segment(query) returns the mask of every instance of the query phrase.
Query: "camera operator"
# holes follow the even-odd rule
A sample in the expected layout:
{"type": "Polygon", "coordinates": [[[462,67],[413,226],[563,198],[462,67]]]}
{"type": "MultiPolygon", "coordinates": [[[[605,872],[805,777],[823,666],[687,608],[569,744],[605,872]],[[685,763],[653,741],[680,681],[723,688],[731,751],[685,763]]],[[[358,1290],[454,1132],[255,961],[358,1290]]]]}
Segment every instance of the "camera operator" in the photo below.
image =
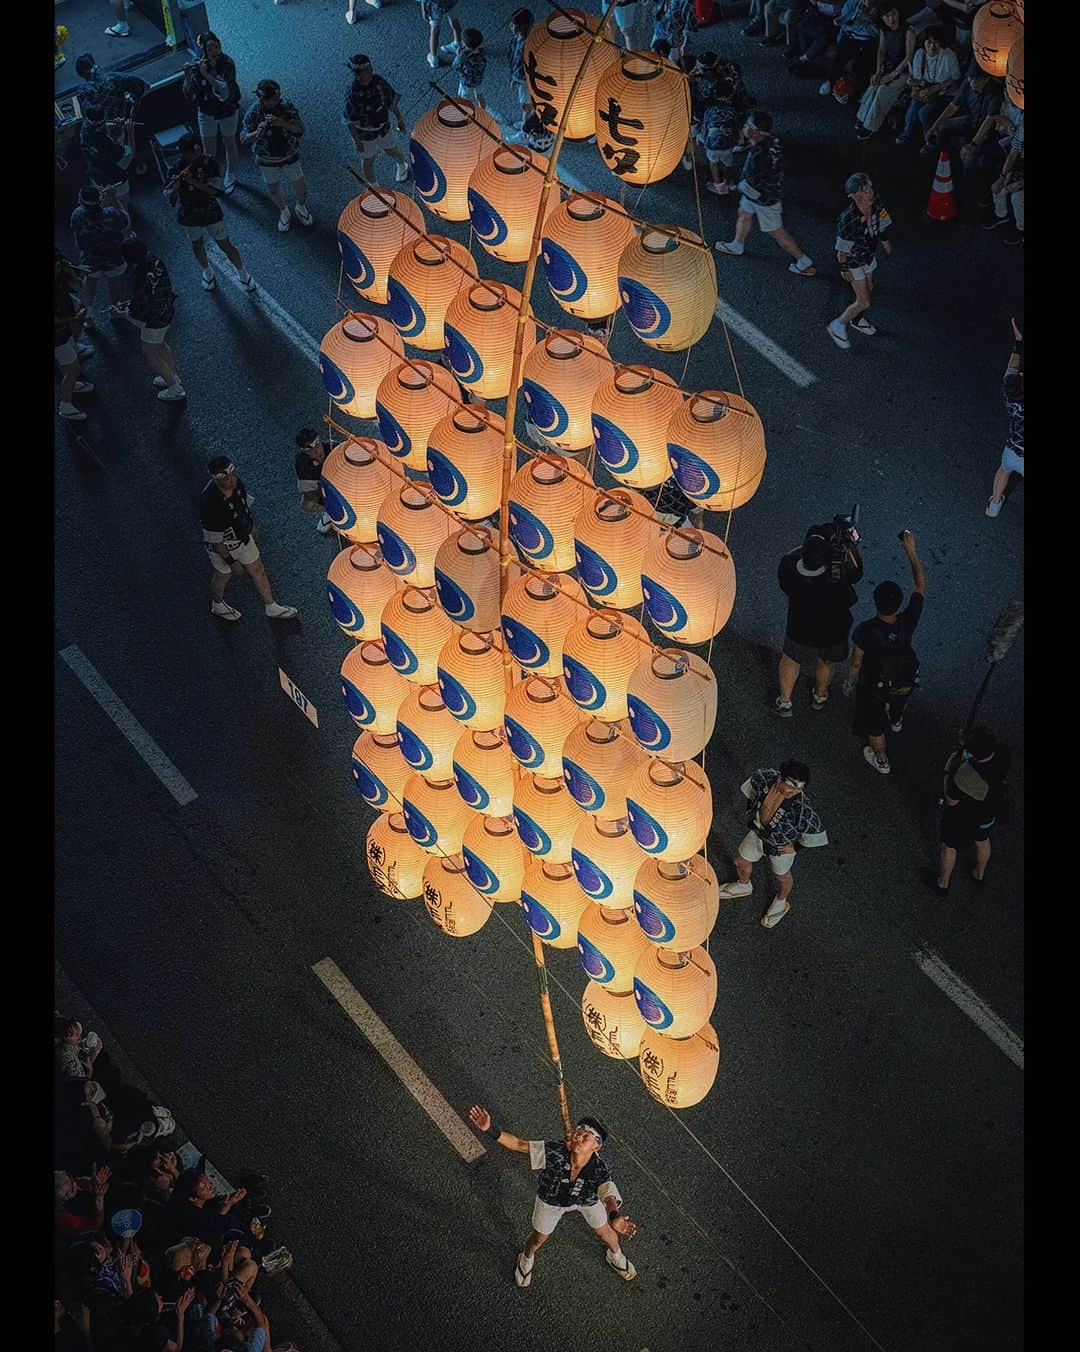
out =
{"type": "Polygon", "coordinates": [[[802,663],[815,662],[812,708],[817,712],[827,703],[832,664],[847,659],[848,639],[852,623],[851,606],[858,600],[853,585],[863,577],[863,566],[857,547],[858,536],[852,516],[835,518],[831,524],[811,527],[802,546],[783,556],[778,567],[778,581],[788,600],[786,632],[778,667],[779,693],[773,708],[782,719],[792,717],[792,694],[802,663]]]}

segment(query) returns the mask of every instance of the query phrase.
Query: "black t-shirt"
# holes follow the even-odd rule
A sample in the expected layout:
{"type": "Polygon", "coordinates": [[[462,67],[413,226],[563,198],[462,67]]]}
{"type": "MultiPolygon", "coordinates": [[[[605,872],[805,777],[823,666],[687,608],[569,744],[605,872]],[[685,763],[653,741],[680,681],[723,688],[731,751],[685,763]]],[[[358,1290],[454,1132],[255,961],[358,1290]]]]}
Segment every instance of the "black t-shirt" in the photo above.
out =
{"type": "Polygon", "coordinates": [[[851,582],[858,581],[862,574],[861,564],[847,581],[832,581],[827,570],[816,576],[806,576],[797,569],[803,552],[801,547],[783,556],[778,569],[778,580],[788,599],[786,634],[792,640],[809,646],[822,647],[846,643],[852,622],[851,607],[858,599],[851,582]]]}
{"type": "MultiPolygon", "coordinates": [[[[223,219],[222,209],[216,197],[201,190],[182,177],[177,183],[178,203],[176,220],[182,225],[205,226],[223,219]]],[[[185,166],[189,177],[199,183],[219,186],[220,170],[215,159],[201,153],[196,160],[185,166]]]]}
{"type": "Polygon", "coordinates": [[[314,492],[319,486],[325,457],[330,454],[331,448],[329,441],[321,438],[321,443],[323,447],[323,460],[316,462],[305,449],[299,450],[295,458],[295,468],[298,491],[303,492],[314,492]]]}
{"type": "Polygon", "coordinates": [[[976,825],[984,825],[996,819],[1002,807],[1004,783],[1008,772],[1010,758],[1007,748],[999,746],[990,760],[980,763],[969,760],[964,752],[946,777],[945,797],[959,802],[955,808],[946,807],[947,811],[976,825]]]}
{"type": "Polygon", "coordinates": [[[130,318],[139,320],[151,329],[168,327],[174,317],[177,297],[172,287],[168,271],[163,261],[149,253],[145,260],[135,269],[129,311],[130,318]]]}
{"type": "MultiPolygon", "coordinates": [[[[210,545],[223,542],[231,546],[246,543],[250,538],[253,522],[245,487],[239,479],[231,496],[227,497],[219,489],[215,480],[210,479],[202,491],[200,502],[200,515],[205,541],[210,545]]],[[[190,1207],[191,1212],[201,1215],[204,1209],[190,1207]]],[[[200,1230],[192,1229],[183,1233],[197,1234],[202,1238],[200,1230]]]]}
{"type": "Polygon", "coordinates": [[[876,616],[857,625],[851,636],[851,643],[863,651],[864,659],[859,676],[859,687],[875,688],[880,678],[882,654],[891,648],[912,647],[912,637],[922,615],[924,598],[920,593],[913,593],[907,605],[899,613],[894,624],[888,624],[876,616]]]}

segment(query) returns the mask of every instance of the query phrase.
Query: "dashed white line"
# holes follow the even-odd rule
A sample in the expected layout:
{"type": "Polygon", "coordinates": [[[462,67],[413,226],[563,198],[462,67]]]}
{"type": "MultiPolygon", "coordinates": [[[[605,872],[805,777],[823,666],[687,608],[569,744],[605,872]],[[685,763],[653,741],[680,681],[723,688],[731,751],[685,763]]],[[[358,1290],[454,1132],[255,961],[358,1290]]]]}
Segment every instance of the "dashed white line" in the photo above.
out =
{"type": "Polygon", "coordinates": [[[719,300],[714,314],[724,321],[729,329],[756,350],[799,388],[806,388],[819,379],[799,363],[787,352],[725,301],[719,300]]]}
{"type": "Polygon", "coordinates": [[[933,949],[926,947],[912,953],[913,960],[930,979],[1020,1070],[1024,1070],[1024,1040],[990,1008],[944,961],[933,949]]]}

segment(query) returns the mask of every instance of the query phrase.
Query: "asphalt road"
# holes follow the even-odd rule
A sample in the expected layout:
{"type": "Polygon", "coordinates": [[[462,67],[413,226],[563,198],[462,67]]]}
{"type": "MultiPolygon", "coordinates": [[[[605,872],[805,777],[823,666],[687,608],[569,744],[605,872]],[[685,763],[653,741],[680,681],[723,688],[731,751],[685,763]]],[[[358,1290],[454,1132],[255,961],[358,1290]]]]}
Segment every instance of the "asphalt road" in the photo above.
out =
{"type": "MultiPolygon", "coordinates": [[[[802,390],[738,338],[732,339],[744,387],[765,421],[770,456],[761,489],[731,525],[739,588],[733,618],[712,649],[722,706],[708,765],[717,800],[710,854],[721,869],[740,834],[737,786],[749,771],[791,753],[808,761],[832,846],[799,857],[793,913],[770,934],[758,927],[759,900],[724,904],[709,947],[719,969],[720,1076],[705,1103],[675,1118],[649,1099],[632,1069],[602,1059],[587,1042],[576,1007],[585,981],[572,952],[548,955],[572,1109],[598,1112],[613,1128],[607,1151],[640,1235],[627,1245],[640,1274],[628,1287],[613,1278],[587,1229],[571,1217],[539,1258],[531,1291],[512,1287],[513,1252],[527,1226],[533,1186],[524,1161],[496,1148],[466,1167],[310,971],[330,956],[456,1108],[484,1101],[521,1136],[559,1134],[530,960],[518,912],[506,906],[472,939],[443,938],[416,903],[393,905],[367,882],[361,845],[372,815],[354,796],[347,765],[353,730],[339,702],[337,671],[345,651],[321,584],[334,548],[295,507],[291,435],[325,411],[315,367],[233,286],[205,295],[186,243],[148,180],[136,190],[139,233],[166,258],[182,298],[171,339],[190,398],[185,409],[156,403],[133,331],[102,324],[89,422],[57,426],[56,650],[76,643],[199,794],[180,808],[62,662],[57,664],[57,957],[221,1169],[255,1168],[273,1177],[277,1231],[296,1253],[296,1278],[345,1348],[459,1346],[669,1349],[718,1345],[763,1352],[798,1349],[1010,1350],[1022,1344],[1022,1072],[919,970],[912,953],[927,946],[1022,1037],[1022,636],[991,683],[983,716],[1012,746],[1017,819],[998,836],[985,895],[957,878],[949,904],[937,903],[921,876],[934,862],[936,775],[981,675],[984,637],[998,610],[1022,592],[1023,485],[995,523],[981,514],[1005,428],[999,390],[1011,314],[1022,312],[1022,252],[979,230],[974,203],[961,194],[962,220],[939,226],[923,216],[933,161],[850,134],[850,114],[796,81],[727,22],[692,40],[741,59],[748,85],[775,114],[791,163],[785,221],[822,268],[813,282],[790,277],[777,250],[755,234],[743,260],[717,259],[723,297],[818,378],[802,390]],[[913,528],[930,577],[919,641],[924,680],[885,780],[864,766],[840,693],[816,716],[803,683],[792,722],[769,714],[783,614],[774,567],[805,526],[862,503],[867,598],[882,577],[908,582],[896,530],[913,528]],[[256,497],[262,548],[278,598],[300,606],[300,622],[274,628],[244,582],[230,590],[245,619],[230,627],[210,619],[196,504],[207,456],[230,453],[256,497]],[[878,337],[838,352],[822,329],[846,301],[830,251],[846,173],[868,167],[895,219],[894,255],[879,268],[878,337]],[[320,710],[316,731],[279,690],[280,664],[320,710]]],[[[340,0],[217,4],[210,20],[236,59],[244,92],[272,74],[301,108],[316,229],[280,236],[251,164],[227,208],[233,237],[258,283],[317,340],[337,316],[335,218],[354,190],[340,114],[350,52],[367,49],[400,90],[410,122],[428,102],[422,28],[413,3],[392,3],[348,29],[340,0]]],[[[513,4],[462,0],[461,15],[489,34],[488,103],[509,112],[501,29],[513,4]]],[[[738,388],[716,324],[688,361],[685,386],[738,388]]],[[[634,206],[659,220],[694,224],[689,180],[678,172],[634,206]]],[[[608,188],[596,150],[572,145],[563,162],[581,181],[608,188]]],[[[730,238],[734,204],[705,200],[705,236],[730,238]]],[[[623,327],[612,351],[680,373],[683,359],[648,357],[623,327]]]]}

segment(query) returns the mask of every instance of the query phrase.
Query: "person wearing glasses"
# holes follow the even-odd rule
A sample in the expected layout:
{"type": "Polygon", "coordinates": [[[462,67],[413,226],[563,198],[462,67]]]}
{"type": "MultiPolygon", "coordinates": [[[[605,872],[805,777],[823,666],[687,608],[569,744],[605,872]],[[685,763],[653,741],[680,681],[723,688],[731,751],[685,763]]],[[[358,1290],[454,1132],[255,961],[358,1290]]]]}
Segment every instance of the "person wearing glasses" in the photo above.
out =
{"type": "Polygon", "coordinates": [[[213,569],[211,584],[212,599],[211,612],[216,617],[230,621],[239,621],[241,613],[224,601],[225,590],[234,574],[246,571],[264,603],[266,617],[277,620],[293,619],[299,613],[295,607],[277,603],[257,546],[253,537],[254,522],[251,509],[255,497],[248,494],[235,466],[227,456],[217,456],[208,461],[209,479],[200,496],[200,514],[204,539],[213,569]]]}
{"type": "Polygon", "coordinates": [[[563,1140],[525,1140],[495,1125],[488,1110],[476,1104],[468,1111],[472,1125],[510,1151],[529,1155],[531,1169],[539,1172],[530,1235],[515,1265],[515,1285],[524,1288],[531,1284],[535,1255],[568,1211],[579,1211],[607,1248],[606,1260],[624,1281],[633,1280],[637,1271],[620,1248],[620,1236],[633,1237],[637,1225],[620,1213],[621,1197],[600,1152],[608,1133],[604,1124],[592,1115],[581,1118],[568,1143],[563,1140]]]}

